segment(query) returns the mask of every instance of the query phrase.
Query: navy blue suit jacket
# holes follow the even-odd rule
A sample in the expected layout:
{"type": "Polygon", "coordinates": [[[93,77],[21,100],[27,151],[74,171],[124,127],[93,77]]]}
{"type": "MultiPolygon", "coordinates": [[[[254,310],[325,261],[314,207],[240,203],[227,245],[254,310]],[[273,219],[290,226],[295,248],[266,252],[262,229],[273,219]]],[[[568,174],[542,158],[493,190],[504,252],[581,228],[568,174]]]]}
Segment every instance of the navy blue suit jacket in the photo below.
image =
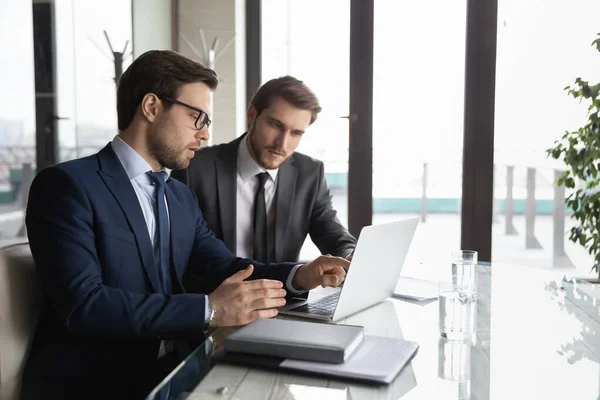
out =
{"type": "Polygon", "coordinates": [[[235,257],[208,228],[199,208],[197,198],[185,185],[174,179],[167,180],[166,191],[171,229],[171,272],[174,295],[161,294],[151,241],[138,199],[122,165],[109,144],[97,154],[45,169],[35,178],[30,191],[26,220],[31,249],[42,284],[45,305],[34,339],[24,376],[24,388],[62,378],[75,382],[104,382],[109,385],[118,378],[126,377],[131,384],[134,376],[147,383],[155,363],[161,339],[201,339],[204,333],[205,315],[205,297],[201,294],[186,294],[181,281],[184,272],[200,278],[208,294],[229,276],[253,263],[256,269],[251,279],[268,278],[285,282],[294,264],[288,263],[266,265],[235,257]]]}

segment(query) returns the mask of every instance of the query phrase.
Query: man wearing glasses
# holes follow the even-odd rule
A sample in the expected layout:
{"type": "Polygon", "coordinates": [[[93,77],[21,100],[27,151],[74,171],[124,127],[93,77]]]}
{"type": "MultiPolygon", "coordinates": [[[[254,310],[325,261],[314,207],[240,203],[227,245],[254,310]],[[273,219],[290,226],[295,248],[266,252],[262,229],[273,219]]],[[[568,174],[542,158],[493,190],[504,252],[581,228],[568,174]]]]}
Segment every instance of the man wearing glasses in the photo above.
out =
{"type": "MultiPolygon", "coordinates": [[[[248,132],[230,143],[206,148],[198,152],[186,170],[174,172],[172,176],[188,184],[196,195],[209,227],[235,255],[255,259],[266,263],[298,260],[300,251],[308,234],[323,254],[329,254],[350,259],[357,241],[340,222],[332,205],[330,192],[325,180],[323,163],[295,151],[308,127],[316,120],[321,109],[317,96],[301,81],[289,75],[266,82],[254,95],[247,113],[248,132]]],[[[202,283],[190,278],[184,282],[191,291],[202,290],[202,283]]]]}
{"type": "Polygon", "coordinates": [[[215,72],[171,51],[149,51],[135,60],[120,79],[117,94],[119,135],[97,154],[42,170],[32,183],[26,216],[27,229],[31,248],[43,289],[45,304],[34,338],[23,376],[22,399],[143,398],[163,376],[155,374],[160,360],[178,350],[171,345],[173,339],[202,339],[209,327],[244,325],[256,319],[274,317],[288,294],[307,291],[318,286],[337,286],[343,282],[348,262],[342,258],[322,256],[306,264],[284,263],[268,265],[247,259],[236,258],[208,228],[195,196],[185,185],[169,177],[169,170],[185,168],[208,135],[210,95],[217,85],[215,72]],[[182,284],[183,273],[199,277],[205,290],[195,294],[187,294],[182,284]]]}

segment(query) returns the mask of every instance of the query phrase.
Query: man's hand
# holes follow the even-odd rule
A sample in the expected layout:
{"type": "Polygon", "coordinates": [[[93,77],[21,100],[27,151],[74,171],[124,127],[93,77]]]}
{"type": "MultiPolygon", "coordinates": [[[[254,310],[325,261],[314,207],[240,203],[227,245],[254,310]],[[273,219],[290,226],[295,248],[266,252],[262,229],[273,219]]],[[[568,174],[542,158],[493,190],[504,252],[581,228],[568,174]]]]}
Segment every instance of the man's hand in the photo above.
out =
{"type": "Polygon", "coordinates": [[[327,286],[337,287],[345,280],[346,271],[350,265],[349,261],[339,257],[334,257],[327,255],[323,255],[299,268],[296,272],[292,282],[293,287],[300,290],[311,290],[318,286],[328,287],[327,286]]]}
{"type": "Polygon", "coordinates": [[[285,299],[286,291],[282,289],[283,285],[279,280],[263,280],[245,281],[253,273],[253,266],[249,265],[245,270],[241,270],[224,281],[212,293],[208,295],[209,301],[215,311],[212,324],[216,326],[237,326],[247,324],[259,318],[271,318],[276,316],[278,312],[275,308],[285,305],[285,299]]]}

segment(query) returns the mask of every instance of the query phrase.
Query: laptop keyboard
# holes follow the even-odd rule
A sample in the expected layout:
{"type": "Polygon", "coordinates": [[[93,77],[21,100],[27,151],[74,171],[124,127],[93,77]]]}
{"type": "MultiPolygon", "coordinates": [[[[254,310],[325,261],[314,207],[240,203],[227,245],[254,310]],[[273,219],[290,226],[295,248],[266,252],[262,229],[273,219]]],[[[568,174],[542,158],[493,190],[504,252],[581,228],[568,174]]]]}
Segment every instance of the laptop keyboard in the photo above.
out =
{"type": "Polygon", "coordinates": [[[339,292],[327,296],[319,300],[296,307],[289,310],[290,311],[313,314],[326,316],[334,313],[338,302],[341,291],[337,291],[339,292]]]}

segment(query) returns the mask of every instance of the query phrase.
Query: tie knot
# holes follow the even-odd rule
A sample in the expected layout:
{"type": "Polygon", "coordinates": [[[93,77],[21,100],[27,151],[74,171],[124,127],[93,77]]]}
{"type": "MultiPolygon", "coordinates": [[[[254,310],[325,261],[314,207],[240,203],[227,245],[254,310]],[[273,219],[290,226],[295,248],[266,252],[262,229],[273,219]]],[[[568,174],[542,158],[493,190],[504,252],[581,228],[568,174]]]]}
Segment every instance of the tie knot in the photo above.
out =
{"type": "Polygon", "coordinates": [[[160,171],[156,172],[148,171],[146,174],[149,176],[152,183],[157,186],[162,186],[166,183],[167,175],[166,171],[160,171]]]}
{"type": "Polygon", "coordinates": [[[256,175],[259,181],[259,184],[262,188],[269,177],[269,175],[267,172],[263,172],[256,175]]]}

